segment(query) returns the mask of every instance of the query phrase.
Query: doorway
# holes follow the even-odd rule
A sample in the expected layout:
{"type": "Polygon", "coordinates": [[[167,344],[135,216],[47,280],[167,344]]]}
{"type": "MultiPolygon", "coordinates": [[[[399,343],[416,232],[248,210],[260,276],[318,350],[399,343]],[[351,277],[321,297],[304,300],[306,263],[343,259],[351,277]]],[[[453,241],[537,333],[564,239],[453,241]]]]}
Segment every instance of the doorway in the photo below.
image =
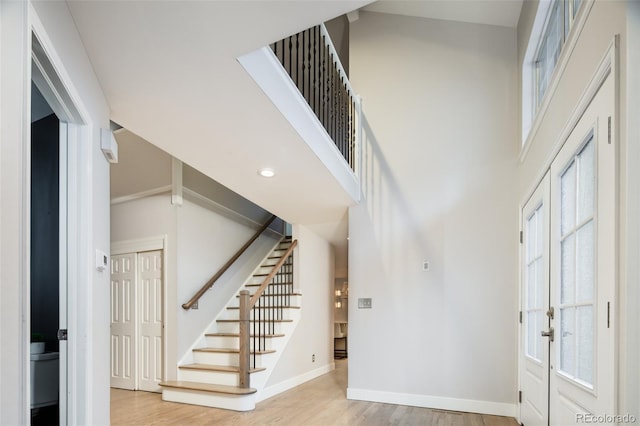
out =
{"type": "Polygon", "coordinates": [[[615,347],[616,229],[615,145],[611,139],[611,122],[614,112],[614,79],[610,75],[602,85],[553,161],[544,178],[522,210],[523,249],[522,256],[520,381],[521,385],[520,421],[526,425],[565,425],[589,423],[594,416],[615,415],[615,386],[616,376],[615,347]]]}
{"type": "Polygon", "coordinates": [[[30,225],[31,229],[30,242],[30,331],[31,339],[30,362],[30,381],[31,420],[32,424],[59,424],[59,378],[60,374],[58,333],[60,312],[60,280],[61,262],[64,258],[60,256],[60,183],[60,146],[61,128],[60,121],[35,85],[32,82],[31,139],[31,196],[30,225]]]}
{"type": "Polygon", "coordinates": [[[154,392],[162,392],[159,383],[163,380],[164,362],[163,356],[164,346],[164,250],[163,242],[158,249],[123,252],[130,249],[125,248],[118,250],[118,244],[112,245],[111,269],[111,387],[130,390],[140,390],[154,392]]]}

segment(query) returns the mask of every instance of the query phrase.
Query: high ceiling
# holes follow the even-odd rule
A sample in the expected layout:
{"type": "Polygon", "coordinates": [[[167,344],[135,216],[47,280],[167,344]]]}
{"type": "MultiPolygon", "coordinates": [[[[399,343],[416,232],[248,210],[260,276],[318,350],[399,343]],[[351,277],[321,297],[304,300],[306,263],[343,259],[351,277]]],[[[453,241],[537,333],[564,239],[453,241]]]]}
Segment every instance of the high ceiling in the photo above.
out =
{"type": "Polygon", "coordinates": [[[401,0],[381,0],[365,7],[364,10],[369,11],[427,18],[510,27],[516,28],[518,22],[523,0],[415,0],[411,1],[401,0]]]}
{"type": "MultiPolygon", "coordinates": [[[[308,225],[342,248],[346,247],[346,210],[353,202],[325,167],[239,64],[238,57],[294,33],[367,5],[371,0],[280,0],[247,1],[231,0],[157,1],[67,0],[68,5],[110,107],[113,121],[257,204],[290,222],[308,225]],[[274,168],[277,177],[268,180],[258,176],[257,170],[264,167],[274,168]]],[[[386,1],[366,7],[373,11],[446,19],[486,21],[491,24],[514,26],[520,9],[520,0],[483,1],[386,1]]]]}
{"type": "Polygon", "coordinates": [[[111,109],[112,120],[257,204],[293,223],[313,224],[340,221],[352,201],[309,148],[238,63],[236,58],[282,38],[365,5],[367,0],[338,1],[77,1],[70,0],[68,4],[111,109]],[[259,177],[257,171],[265,166],[276,170],[276,177],[269,180],[259,177]]]}

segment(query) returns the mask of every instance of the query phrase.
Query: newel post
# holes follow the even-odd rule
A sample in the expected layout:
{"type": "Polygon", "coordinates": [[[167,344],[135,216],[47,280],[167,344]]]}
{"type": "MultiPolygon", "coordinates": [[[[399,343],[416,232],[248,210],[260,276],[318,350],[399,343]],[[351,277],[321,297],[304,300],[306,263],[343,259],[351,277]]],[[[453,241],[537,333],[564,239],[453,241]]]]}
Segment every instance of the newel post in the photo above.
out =
{"type": "Polygon", "coordinates": [[[250,301],[250,293],[246,290],[241,290],[240,295],[239,332],[239,383],[241,388],[249,388],[250,386],[249,370],[250,358],[250,342],[249,329],[250,309],[249,305],[250,301]]]}

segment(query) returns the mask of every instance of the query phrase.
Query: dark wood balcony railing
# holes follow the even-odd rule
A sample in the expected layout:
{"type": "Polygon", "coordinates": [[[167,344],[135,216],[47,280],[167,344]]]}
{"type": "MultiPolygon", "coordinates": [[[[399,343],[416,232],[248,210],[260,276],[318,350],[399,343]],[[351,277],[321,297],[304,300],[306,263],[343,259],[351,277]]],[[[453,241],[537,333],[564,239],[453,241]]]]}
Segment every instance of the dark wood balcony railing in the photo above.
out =
{"type": "Polygon", "coordinates": [[[334,142],[336,146],[353,171],[355,170],[357,102],[357,98],[351,87],[334,47],[324,25],[319,25],[271,44],[271,48],[282,65],[334,142]]]}

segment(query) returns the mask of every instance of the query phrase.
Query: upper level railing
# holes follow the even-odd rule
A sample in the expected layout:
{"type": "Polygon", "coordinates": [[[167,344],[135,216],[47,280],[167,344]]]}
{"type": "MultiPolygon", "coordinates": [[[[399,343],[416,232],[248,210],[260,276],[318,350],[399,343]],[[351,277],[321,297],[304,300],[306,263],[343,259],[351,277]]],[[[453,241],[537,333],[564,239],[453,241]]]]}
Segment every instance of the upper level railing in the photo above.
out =
{"type": "Polygon", "coordinates": [[[339,58],[336,50],[324,25],[318,25],[274,43],[270,47],[331,138],[340,152],[351,168],[355,173],[356,167],[356,152],[358,108],[358,99],[350,84],[339,58]]]}

